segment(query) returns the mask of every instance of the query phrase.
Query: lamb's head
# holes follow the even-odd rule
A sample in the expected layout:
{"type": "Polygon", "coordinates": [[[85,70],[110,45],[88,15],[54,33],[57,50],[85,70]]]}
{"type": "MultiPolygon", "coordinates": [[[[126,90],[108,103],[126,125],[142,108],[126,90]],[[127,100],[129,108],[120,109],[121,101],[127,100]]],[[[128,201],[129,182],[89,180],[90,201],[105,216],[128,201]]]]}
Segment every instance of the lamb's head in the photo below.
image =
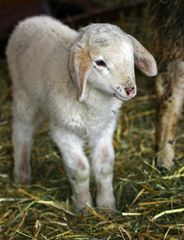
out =
{"type": "Polygon", "coordinates": [[[113,95],[121,100],[128,100],[136,95],[136,87],[135,78],[134,63],[142,72],[148,76],[153,76],[157,74],[157,65],[152,55],[133,37],[124,32],[116,26],[109,24],[91,24],[81,30],[78,38],[73,45],[71,49],[70,62],[70,68],[73,80],[76,82],[79,90],[79,100],[82,101],[85,95],[85,90],[87,81],[91,86],[107,94],[113,95]]]}

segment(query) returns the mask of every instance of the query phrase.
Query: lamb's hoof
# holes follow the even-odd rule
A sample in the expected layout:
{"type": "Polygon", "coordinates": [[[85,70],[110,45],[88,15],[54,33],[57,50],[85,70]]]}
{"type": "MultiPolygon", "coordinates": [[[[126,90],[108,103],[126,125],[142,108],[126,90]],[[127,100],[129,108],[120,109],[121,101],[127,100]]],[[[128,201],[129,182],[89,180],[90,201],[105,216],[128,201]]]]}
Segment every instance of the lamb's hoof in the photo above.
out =
{"type": "Polygon", "coordinates": [[[158,169],[162,175],[167,175],[169,171],[169,169],[168,169],[163,166],[157,166],[158,169]]]}
{"type": "Polygon", "coordinates": [[[87,197],[86,201],[81,201],[79,197],[74,197],[73,195],[72,199],[73,197],[73,207],[75,212],[78,213],[84,214],[88,212],[88,208],[92,207],[92,200],[90,195],[88,196],[87,197]]]}
{"type": "Polygon", "coordinates": [[[174,160],[175,162],[174,158],[172,159],[157,157],[156,158],[156,165],[159,171],[164,175],[166,175],[173,167],[175,163],[174,160]]]}
{"type": "Polygon", "coordinates": [[[101,207],[97,207],[96,210],[98,213],[106,218],[110,218],[109,217],[111,218],[116,216],[118,216],[116,215],[120,213],[115,209],[106,208],[104,207],[105,208],[101,207]]]}
{"type": "Polygon", "coordinates": [[[86,206],[84,207],[79,209],[79,208],[74,207],[74,211],[75,213],[80,215],[83,216],[89,215],[89,214],[91,210],[89,209],[93,209],[92,206],[86,206]]]}

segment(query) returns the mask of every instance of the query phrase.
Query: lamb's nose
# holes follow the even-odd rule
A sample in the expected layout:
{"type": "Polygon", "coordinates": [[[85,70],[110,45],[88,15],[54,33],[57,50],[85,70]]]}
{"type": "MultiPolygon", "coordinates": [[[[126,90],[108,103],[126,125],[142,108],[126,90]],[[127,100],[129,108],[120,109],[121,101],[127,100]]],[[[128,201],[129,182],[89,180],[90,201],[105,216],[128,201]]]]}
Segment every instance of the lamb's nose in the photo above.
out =
{"type": "Polygon", "coordinates": [[[126,91],[127,96],[134,96],[135,94],[135,87],[128,87],[130,88],[125,88],[125,93],[126,91]]]}

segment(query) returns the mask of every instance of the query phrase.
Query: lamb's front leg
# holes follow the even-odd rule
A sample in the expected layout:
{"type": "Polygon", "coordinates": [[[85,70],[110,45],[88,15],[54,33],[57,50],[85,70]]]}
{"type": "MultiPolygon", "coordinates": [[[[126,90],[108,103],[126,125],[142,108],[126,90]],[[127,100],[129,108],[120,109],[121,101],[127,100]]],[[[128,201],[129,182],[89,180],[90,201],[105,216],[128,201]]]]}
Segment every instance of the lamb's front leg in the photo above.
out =
{"type": "Polygon", "coordinates": [[[113,179],[114,154],[114,151],[112,143],[112,139],[106,136],[100,139],[95,141],[94,148],[92,155],[92,161],[93,173],[95,177],[97,185],[97,191],[96,202],[98,207],[103,207],[115,210],[115,200],[113,191],[113,187],[112,183],[113,179]]]}
{"type": "Polygon", "coordinates": [[[52,130],[52,135],[55,142],[59,148],[62,154],[63,162],[70,182],[72,187],[74,205],[77,211],[79,211],[83,209],[87,206],[87,204],[91,205],[91,196],[89,190],[89,180],[90,172],[88,160],[85,155],[83,151],[82,140],[72,133],[70,133],[59,128],[55,128],[53,129],[52,130]]]}

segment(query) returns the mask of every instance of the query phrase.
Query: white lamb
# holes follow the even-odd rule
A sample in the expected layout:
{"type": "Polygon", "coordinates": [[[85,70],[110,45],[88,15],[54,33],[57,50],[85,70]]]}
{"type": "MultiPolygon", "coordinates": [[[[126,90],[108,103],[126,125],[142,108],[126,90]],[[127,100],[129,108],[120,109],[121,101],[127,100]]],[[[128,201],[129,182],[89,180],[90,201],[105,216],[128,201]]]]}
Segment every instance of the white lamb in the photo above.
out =
{"type": "Polygon", "coordinates": [[[134,69],[134,60],[137,67],[148,76],[153,76],[157,74],[156,62],[152,56],[136,39],[124,32],[116,26],[108,24],[92,24],[82,29],[79,33],[58,21],[46,16],[27,18],[19,24],[14,31],[9,41],[7,49],[7,58],[13,85],[13,132],[12,136],[14,151],[14,171],[16,183],[27,184],[31,182],[30,154],[34,132],[44,120],[48,121],[52,137],[60,150],[65,168],[72,187],[74,203],[77,210],[85,208],[86,204],[92,204],[89,188],[90,164],[97,183],[97,206],[114,209],[115,205],[112,183],[113,177],[114,151],[112,143],[113,134],[116,126],[118,112],[123,102],[130,99],[136,95],[136,87],[134,69]],[[86,143],[92,148],[91,162],[85,157],[84,148],[86,143]]]}

